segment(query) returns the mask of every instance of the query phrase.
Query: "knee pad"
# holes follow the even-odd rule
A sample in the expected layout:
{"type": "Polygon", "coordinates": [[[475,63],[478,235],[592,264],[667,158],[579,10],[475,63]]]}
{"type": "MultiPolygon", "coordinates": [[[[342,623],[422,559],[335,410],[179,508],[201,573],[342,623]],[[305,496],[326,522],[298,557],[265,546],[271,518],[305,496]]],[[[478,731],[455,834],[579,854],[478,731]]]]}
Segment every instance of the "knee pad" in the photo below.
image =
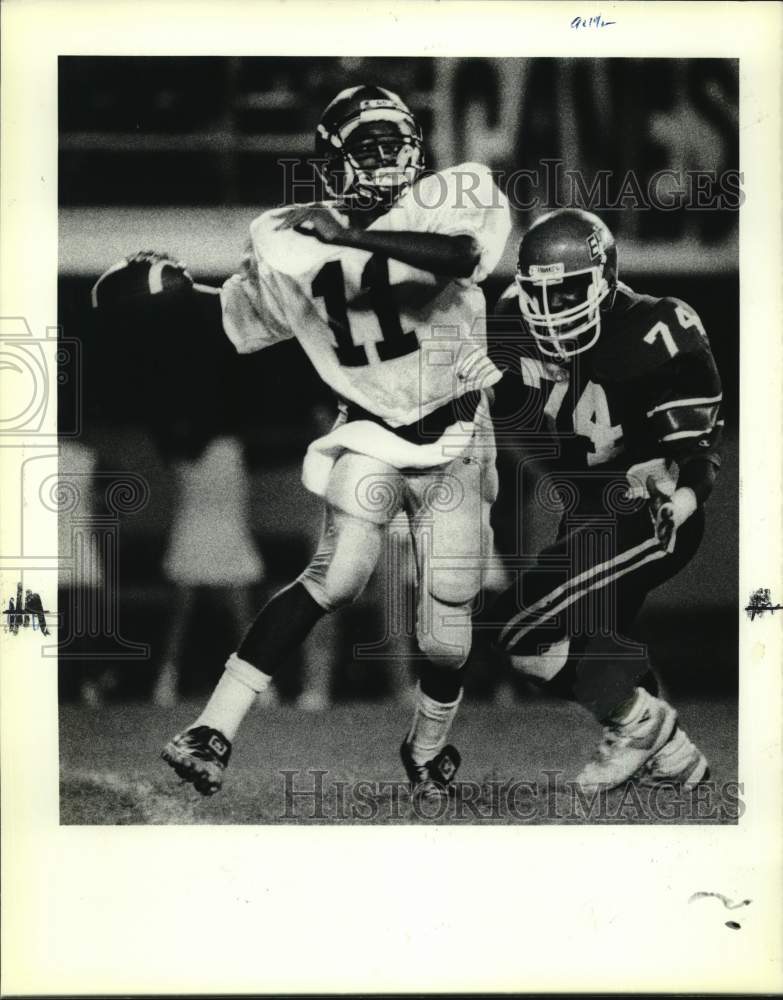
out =
{"type": "Polygon", "coordinates": [[[447,605],[458,606],[471,603],[479,592],[481,588],[481,566],[452,567],[440,570],[430,563],[429,572],[430,580],[422,580],[422,585],[427,587],[433,601],[447,605]]]}
{"type": "Polygon", "coordinates": [[[420,601],[417,623],[417,641],[419,649],[436,668],[448,670],[459,670],[465,663],[470,652],[472,635],[471,608],[469,604],[452,605],[443,603],[429,595],[424,607],[420,601]]]}
{"type": "Polygon", "coordinates": [[[545,652],[532,655],[511,654],[510,659],[511,664],[516,671],[526,677],[541,683],[547,683],[553,680],[565,666],[568,658],[570,647],[570,639],[566,638],[551,645],[545,652]]]}
{"type": "Polygon", "coordinates": [[[396,469],[379,460],[366,455],[346,451],[336,461],[331,471],[326,490],[326,499],[331,508],[358,519],[380,525],[387,525],[401,508],[404,489],[403,475],[396,469]]]}
{"type": "Polygon", "coordinates": [[[318,604],[328,612],[351,603],[363,592],[372,574],[378,559],[382,538],[382,527],[338,511],[329,510],[326,516],[321,541],[316,553],[308,566],[298,578],[318,604]]]}

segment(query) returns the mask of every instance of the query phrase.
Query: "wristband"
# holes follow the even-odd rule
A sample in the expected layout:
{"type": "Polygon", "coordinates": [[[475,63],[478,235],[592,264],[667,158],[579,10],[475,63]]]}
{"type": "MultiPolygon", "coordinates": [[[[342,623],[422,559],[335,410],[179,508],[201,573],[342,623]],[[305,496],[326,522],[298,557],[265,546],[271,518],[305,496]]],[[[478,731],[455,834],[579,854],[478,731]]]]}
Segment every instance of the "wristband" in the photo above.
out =
{"type": "Polygon", "coordinates": [[[675,492],[671,499],[670,504],[672,509],[673,519],[676,526],[683,524],[696,510],[698,505],[695,493],[690,487],[680,487],[675,492]]]}

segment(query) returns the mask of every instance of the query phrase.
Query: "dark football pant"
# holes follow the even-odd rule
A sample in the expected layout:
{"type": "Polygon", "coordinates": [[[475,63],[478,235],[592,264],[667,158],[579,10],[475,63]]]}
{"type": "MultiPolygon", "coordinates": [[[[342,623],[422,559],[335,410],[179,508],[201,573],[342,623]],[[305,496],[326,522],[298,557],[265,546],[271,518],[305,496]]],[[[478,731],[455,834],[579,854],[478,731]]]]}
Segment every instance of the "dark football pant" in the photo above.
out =
{"type": "Polygon", "coordinates": [[[553,692],[574,697],[601,719],[628,698],[650,668],[645,648],[628,636],[648,593],[675,575],[691,560],[700,543],[704,528],[703,512],[699,510],[678,530],[672,552],[667,552],[656,538],[648,503],[632,513],[603,516],[570,514],[562,521],[556,542],[540,551],[532,566],[517,573],[516,583],[506,590],[483,616],[482,629],[492,624],[496,645],[516,658],[530,658],[557,672],[548,683],[553,692]]]}

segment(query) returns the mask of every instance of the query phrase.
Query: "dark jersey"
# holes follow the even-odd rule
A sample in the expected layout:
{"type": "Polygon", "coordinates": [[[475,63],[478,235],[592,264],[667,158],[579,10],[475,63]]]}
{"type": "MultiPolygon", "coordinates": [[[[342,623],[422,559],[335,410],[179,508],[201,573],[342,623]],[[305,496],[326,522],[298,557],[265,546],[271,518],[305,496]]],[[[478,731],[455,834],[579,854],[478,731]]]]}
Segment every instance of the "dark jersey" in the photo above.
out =
{"type": "Polygon", "coordinates": [[[488,322],[489,354],[505,375],[496,389],[494,416],[499,446],[509,443],[536,453],[566,476],[603,482],[620,474],[631,483],[635,493],[642,496],[648,474],[672,488],[683,466],[696,458],[719,465],[722,388],[706,334],[697,313],[685,303],[675,298],[655,298],[637,293],[620,283],[612,309],[602,313],[600,337],[594,347],[564,363],[543,356],[522,321],[514,285],[503,294],[488,322]]]}

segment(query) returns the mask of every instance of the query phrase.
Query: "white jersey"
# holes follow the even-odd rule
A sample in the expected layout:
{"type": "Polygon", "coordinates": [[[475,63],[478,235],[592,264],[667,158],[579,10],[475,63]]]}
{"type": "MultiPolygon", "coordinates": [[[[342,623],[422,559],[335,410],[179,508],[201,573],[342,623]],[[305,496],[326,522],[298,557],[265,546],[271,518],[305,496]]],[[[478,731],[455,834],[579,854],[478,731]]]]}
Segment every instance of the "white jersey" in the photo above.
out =
{"type": "Polygon", "coordinates": [[[485,299],[477,284],[497,266],[510,231],[509,205],[485,166],[468,163],[423,178],[367,229],[371,231],[409,231],[472,236],[480,246],[480,259],[472,276],[452,279],[430,298],[424,286],[443,284],[443,279],[384,256],[351,248],[327,245],[291,229],[277,230],[282,209],[262,213],[251,225],[251,247],[241,273],[230,277],[221,290],[225,331],[240,353],[249,353],[296,336],[320,375],[339,397],[359,405],[393,427],[408,425],[468,391],[489,387],[502,377],[486,356],[485,299]],[[394,293],[393,287],[414,284],[413,293],[394,293]]]}

